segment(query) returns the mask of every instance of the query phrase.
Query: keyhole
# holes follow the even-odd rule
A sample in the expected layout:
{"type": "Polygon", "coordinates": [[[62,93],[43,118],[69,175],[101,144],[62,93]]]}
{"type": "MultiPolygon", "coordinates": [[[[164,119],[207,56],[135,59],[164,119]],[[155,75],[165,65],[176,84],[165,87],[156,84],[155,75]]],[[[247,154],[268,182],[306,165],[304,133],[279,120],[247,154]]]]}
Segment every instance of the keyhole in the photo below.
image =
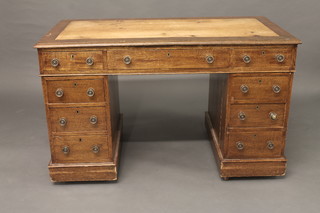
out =
{"type": "Polygon", "coordinates": [[[170,53],[168,51],[167,56],[168,57],[170,57],[170,53]]]}
{"type": "Polygon", "coordinates": [[[74,54],[71,54],[71,59],[73,60],[75,56],[74,54]]]}
{"type": "Polygon", "coordinates": [[[262,82],[261,78],[258,82],[261,83],[262,83],[262,82]]]}
{"type": "Polygon", "coordinates": [[[76,87],[77,85],[77,83],[72,84],[76,87]]]}
{"type": "Polygon", "coordinates": [[[76,112],[77,113],[79,113],[78,109],[76,112]]]}
{"type": "Polygon", "coordinates": [[[79,138],[79,142],[82,142],[82,138],[79,138]]]}
{"type": "Polygon", "coordinates": [[[259,106],[256,106],[256,109],[259,110],[259,106]]]}
{"type": "Polygon", "coordinates": [[[262,55],[265,55],[265,51],[262,51],[262,55]]]}

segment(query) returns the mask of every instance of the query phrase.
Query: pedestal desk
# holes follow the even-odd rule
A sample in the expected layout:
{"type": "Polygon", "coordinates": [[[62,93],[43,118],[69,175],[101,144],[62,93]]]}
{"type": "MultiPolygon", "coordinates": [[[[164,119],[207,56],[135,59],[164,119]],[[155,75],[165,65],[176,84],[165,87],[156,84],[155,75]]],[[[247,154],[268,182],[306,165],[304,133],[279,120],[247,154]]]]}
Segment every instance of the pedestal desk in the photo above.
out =
{"type": "Polygon", "coordinates": [[[205,114],[205,121],[221,178],[260,176],[285,176],[287,162],[284,153],[293,76],[295,71],[296,51],[300,41],[264,17],[223,17],[219,18],[134,19],[124,20],[62,20],[35,45],[38,50],[39,61],[47,119],[51,153],[49,168],[51,179],[56,182],[79,181],[106,181],[117,180],[120,151],[120,140],[122,128],[122,115],[119,110],[118,75],[165,74],[189,74],[210,73],[208,110],[205,114]]]}

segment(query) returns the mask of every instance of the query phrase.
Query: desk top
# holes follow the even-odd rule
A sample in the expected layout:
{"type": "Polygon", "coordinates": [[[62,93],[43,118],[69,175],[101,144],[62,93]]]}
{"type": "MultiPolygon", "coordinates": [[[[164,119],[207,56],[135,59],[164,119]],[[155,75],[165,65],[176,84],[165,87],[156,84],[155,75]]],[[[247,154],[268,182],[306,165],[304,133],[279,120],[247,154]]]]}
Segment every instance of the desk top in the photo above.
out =
{"type": "Polygon", "coordinates": [[[245,45],[282,44],[298,44],[302,42],[264,17],[222,17],[220,18],[185,18],[163,19],[117,19],[95,20],[64,20],[60,22],[45,35],[41,39],[35,46],[35,48],[77,47],[123,46],[140,46],[163,45],[245,45]]]}

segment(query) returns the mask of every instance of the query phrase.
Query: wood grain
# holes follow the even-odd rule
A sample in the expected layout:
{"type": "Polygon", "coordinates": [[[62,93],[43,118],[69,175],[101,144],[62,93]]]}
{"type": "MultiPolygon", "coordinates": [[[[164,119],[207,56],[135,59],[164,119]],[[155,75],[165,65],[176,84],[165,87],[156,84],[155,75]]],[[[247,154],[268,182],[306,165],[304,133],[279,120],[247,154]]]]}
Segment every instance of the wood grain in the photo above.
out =
{"type": "Polygon", "coordinates": [[[112,162],[94,163],[67,163],[55,164],[50,161],[48,167],[50,174],[51,180],[54,182],[64,182],[87,181],[114,181],[118,180],[118,168],[120,164],[120,158],[121,146],[120,139],[121,141],[122,123],[123,117],[124,116],[120,115],[118,123],[119,124],[115,136],[115,146],[113,158],[112,162]]]}
{"type": "Polygon", "coordinates": [[[257,103],[253,104],[234,104],[230,106],[230,117],[228,123],[229,128],[235,127],[239,128],[248,127],[272,127],[283,128],[285,119],[285,104],[264,104],[257,103]],[[275,120],[270,119],[269,112],[275,112],[277,115],[277,119],[275,120]],[[245,120],[239,120],[239,114],[241,112],[245,113],[245,120]]]}
{"type": "Polygon", "coordinates": [[[50,114],[49,114],[51,121],[52,132],[58,132],[62,133],[73,132],[77,131],[78,132],[101,132],[99,131],[106,132],[107,130],[107,121],[110,117],[107,117],[107,109],[104,107],[70,107],[62,108],[49,106],[50,114]],[[96,124],[91,124],[89,119],[93,115],[97,117],[98,121],[96,124]],[[64,126],[60,126],[59,121],[60,118],[64,118],[67,120],[67,124],[64,126]]]}
{"type": "Polygon", "coordinates": [[[217,140],[217,137],[213,128],[212,123],[210,117],[208,113],[206,113],[205,116],[206,125],[216,161],[220,173],[220,177],[227,179],[231,177],[245,177],[268,176],[284,176],[286,173],[286,164],[287,160],[283,157],[277,158],[262,158],[240,159],[225,159],[219,144],[217,140]]]}
{"type": "Polygon", "coordinates": [[[50,175],[53,181],[61,182],[70,181],[95,181],[116,180],[118,176],[117,167],[119,166],[122,117],[120,113],[118,75],[167,74],[183,74],[210,73],[209,88],[209,107],[205,117],[207,128],[218,166],[221,178],[260,176],[283,176],[286,170],[286,160],[284,153],[292,86],[293,72],[295,72],[297,45],[302,42],[264,17],[223,17],[219,18],[134,19],[126,20],[65,20],[60,22],[37,43],[40,72],[46,109],[49,139],[52,159],[49,165],[50,175]],[[88,119],[94,115],[98,117],[98,124],[91,124],[88,119]],[[92,152],[92,145],[98,145],[101,149],[98,155],[92,152]],[[90,98],[86,93],[89,88],[93,88],[96,94],[90,98]],[[59,118],[67,118],[67,123],[64,127],[59,124],[59,118]],[[63,97],[56,97],[56,89],[63,89],[63,97]],[[241,92],[240,87],[245,84],[250,90],[246,93],[241,92]],[[283,62],[278,62],[275,57],[280,54],[286,58],[283,62]],[[239,111],[245,113],[246,117],[243,121],[238,118],[239,111]],[[270,112],[277,113],[277,120],[270,120],[270,112]],[[234,144],[243,141],[244,149],[240,150],[234,144]],[[267,141],[272,141],[275,147],[271,149],[267,149],[267,141]],[[275,85],[280,86],[281,90],[278,94],[272,90],[275,85]],[[95,61],[92,65],[88,65],[85,60],[90,57],[95,61]],[[215,57],[212,64],[205,60],[207,56],[215,57]],[[62,153],[63,146],[71,148],[69,153],[62,153]],[[60,62],[56,68],[51,63],[54,58],[60,62]],[[123,60],[127,55],[132,61],[126,65],[123,60]],[[250,56],[251,62],[245,63],[243,59],[244,56],[250,56]]]}
{"type": "Polygon", "coordinates": [[[230,95],[231,103],[250,103],[254,102],[259,103],[286,103],[288,98],[288,92],[291,88],[290,85],[291,73],[286,74],[282,74],[276,73],[278,74],[271,74],[265,75],[253,74],[231,75],[230,78],[231,86],[230,95]],[[249,89],[248,93],[243,93],[240,89],[242,85],[246,85],[249,89]],[[273,86],[278,85],[281,89],[279,93],[275,93],[273,90],[273,86]]]}
{"type": "Polygon", "coordinates": [[[268,44],[272,45],[279,44],[298,44],[302,42],[266,18],[257,16],[258,17],[217,17],[195,18],[146,19],[128,19],[80,20],[64,20],[60,22],[46,34],[41,39],[34,47],[39,48],[76,47],[118,46],[146,46],[189,45],[255,45],[268,44]]]}
{"type": "Polygon", "coordinates": [[[46,82],[47,91],[48,103],[88,103],[101,102],[105,102],[105,95],[104,78],[100,76],[100,77],[96,78],[92,77],[74,78],[66,77],[49,77],[45,78],[46,82]],[[63,92],[63,97],[56,97],[56,91],[60,88],[63,92]],[[94,95],[91,97],[87,95],[87,90],[90,88],[94,90],[94,95]]]}
{"type": "Polygon", "coordinates": [[[227,147],[228,145],[227,152],[225,158],[237,159],[260,158],[276,158],[283,157],[282,152],[284,145],[284,139],[285,139],[283,131],[257,131],[256,129],[252,129],[251,132],[229,132],[228,135],[227,147]],[[244,145],[244,149],[238,151],[236,143],[241,141],[244,145]],[[271,141],[274,145],[274,148],[269,150],[266,143],[271,141]]]}
{"type": "Polygon", "coordinates": [[[52,163],[91,163],[104,162],[108,162],[112,161],[112,156],[109,156],[109,152],[108,141],[109,137],[106,135],[101,135],[69,135],[65,136],[57,135],[53,137],[53,143],[51,144],[52,148],[52,163]],[[92,146],[99,146],[99,152],[95,154],[92,150],[92,146]],[[62,152],[63,147],[68,147],[70,151],[66,154],[62,152]]]}
{"type": "Polygon", "coordinates": [[[94,39],[144,38],[181,37],[242,37],[265,36],[279,36],[277,34],[255,18],[240,18],[238,19],[173,19],[163,20],[159,19],[139,20],[98,20],[76,21],[71,21],[61,33],[57,36],[56,40],[94,39]]]}
{"type": "Polygon", "coordinates": [[[40,70],[44,73],[64,73],[64,71],[73,70],[83,71],[84,70],[102,70],[104,65],[102,57],[102,51],[79,50],[81,51],[49,51],[51,52],[43,51],[39,52],[41,58],[40,62],[40,70]],[[59,60],[59,64],[57,67],[53,67],[50,62],[54,59],[59,60]],[[86,59],[90,57],[94,60],[93,65],[86,65],[86,59]]]}
{"type": "Polygon", "coordinates": [[[219,144],[222,148],[224,147],[225,135],[226,128],[225,127],[226,122],[225,115],[226,117],[227,100],[227,96],[228,74],[210,74],[209,85],[208,109],[208,113],[212,121],[213,128],[217,137],[217,140],[219,144]]]}
{"type": "Polygon", "coordinates": [[[295,52],[296,46],[291,45],[273,46],[264,46],[192,46],[188,47],[184,46],[162,47],[129,47],[119,48],[111,47],[105,48],[101,47],[97,48],[83,48],[61,49],[63,48],[53,49],[39,50],[39,61],[47,61],[44,67],[43,62],[40,63],[40,73],[44,76],[63,76],[68,74],[89,75],[110,75],[129,74],[133,75],[140,74],[175,74],[210,73],[238,73],[251,72],[255,73],[260,72],[293,72],[295,68],[295,52]],[[51,60],[57,56],[69,57],[73,54],[79,52],[83,56],[81,60],[71,60],[67,59],[56,68],[51,66],[51,60]],[[94,58],[100,58],[94,65],[88,66],[85,62],[86,56],[89,56],[91,52],[98,52],[102,54],[94,58]],[[285,57],[285,61],[281,63],[277,62],[275,56],[282,53],[285,57]],[[244,63],[243,58],[244,55],[249,55],[252,60],[249,64],[244,63]],[[214,56],[214,63],[207,63],[206,56],[214,56]],[[125,56],[131,57],[131,63],[127,65],[123,60],[125,56]]]}
{"type": "Polygon", "coordinates": [[[266,68],[270,70],[275,69],[282,70],[286,70],[295,69],[295,64],[293,60],[293,52],[294,46],[271,47],[259,46],[254,47],[248,47],[234,48],[233,56],[231,61],[233,62],[231,66],[238,70],[261,69],[266,68]],[[286,59],[281,63],[276,60],[276,55],[282,54],[286,59]],[[251,57],[251,63],[244,63],[243,58],[246,55],[251,57]]]}
{"type": "Polygon", "coordinates": [[[123,50],[113,50],[107,51],[108,57],[108,69],[125,70],[148,69],[190,69],[194,68],[198,69],[209,68],[224,68],[229,67],[230,61],[230,49],[226,48],[216,48],[198,49],[200,48],[192,49],[173,49],[167,48],[161,49],[157,48],[151,49],[147,49],[135,48],[137,49],[123,50]],[[122,60],[128,55],[131,59],[131,63],[127,65],[122,60]],[[214,57],[214,63],[207,63],[206,58],[208,56],[214,57]]]}

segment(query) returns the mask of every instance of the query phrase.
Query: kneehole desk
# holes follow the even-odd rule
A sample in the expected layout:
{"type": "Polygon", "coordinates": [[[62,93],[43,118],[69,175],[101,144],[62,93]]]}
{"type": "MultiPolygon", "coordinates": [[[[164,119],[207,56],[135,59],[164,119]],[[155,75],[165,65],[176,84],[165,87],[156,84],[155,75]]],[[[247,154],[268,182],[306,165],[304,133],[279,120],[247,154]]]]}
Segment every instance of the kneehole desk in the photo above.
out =
{"type": "Polygon", "coordinates": [[[57,182],[80,181],[108,181],[117,180],[122,126],[122,115],[119,110],[118,75],[163,74],[187,74],[210,73],[209,100],[208,110],[205,114],[205,121],[221,177],[226,179],[230,177],[285,176],[287,160],[284,153],[293,76],[295,71],[296,51],[300,41],[264,17],[222,17],[217,18],[136,19],[122,20],[62,20],[35,45],[38,50],[39,65],[42,82],[50,144],[51,158],[49,169],[52,181],[57,182]]]}

